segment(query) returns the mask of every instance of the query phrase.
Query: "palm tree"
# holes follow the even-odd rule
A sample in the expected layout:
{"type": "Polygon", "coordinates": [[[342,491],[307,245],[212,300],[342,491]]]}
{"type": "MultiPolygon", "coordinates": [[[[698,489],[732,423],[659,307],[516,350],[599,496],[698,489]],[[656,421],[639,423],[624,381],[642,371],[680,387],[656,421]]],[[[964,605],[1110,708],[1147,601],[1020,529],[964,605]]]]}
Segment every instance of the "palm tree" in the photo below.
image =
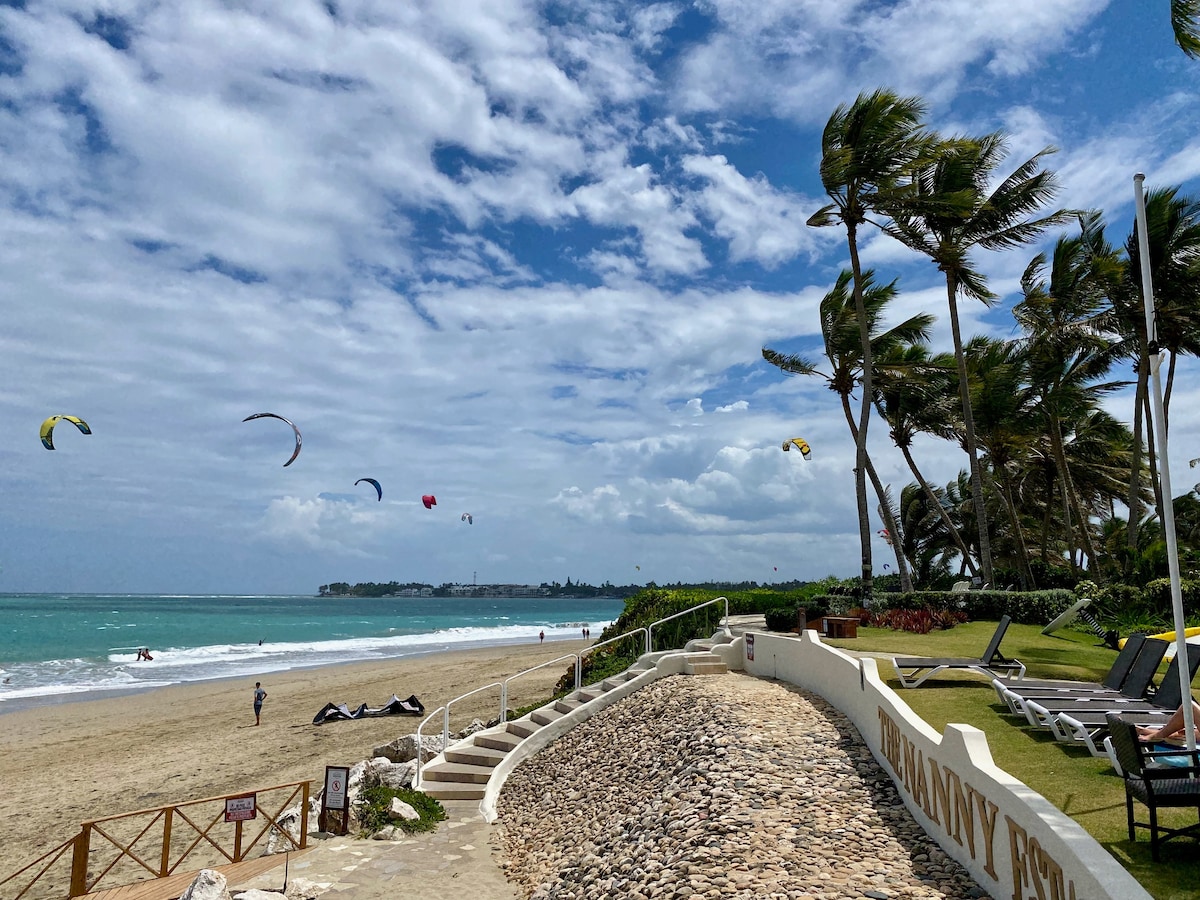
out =
{"type": "Polygon", "coordinates": [[[1170,9],[1171,23],[1176,43],[1186,55],[1195,59],[1200,59],[1200,0],[1171,0],[1170,9]]]}
{"type": "MultiPolygon", "coordinates": [[[[1200,331],[1200,202],[1179,194],[1177,187],[1151,189],[1146,196],[1146,220],[1151,253],[1150,265],[1156,296],[1156,328],[1160,346],[1170,352],[1167,384],[1164,393],[1164,416],[1168,412],[1178,353],[1198,354],[1197,336],[1200,331]]],[[[1162,499],[1159,492],[1148,386],[1150,367],[1140,276],[1140,252],[1136,225],[1125,242],[1127,260],[1122,279],[1110,289],[1113,319],[1111,327],[1122,337],[1126,355],[1133,359],[1137,376],[1133,425],[1133,449],[1126,502],[1130,511],[1127,534],[1127,559],[1133,560],[1140,539],[1138,533],[1142,520],[1141,496],[1143,489],[1143,431],[1145,435],[1149,469],[1148,476],[1154,490],[1156,511],[1162,512],[1162,499]]]]}
{"type": "MultiPolygon", "coordinates": [[[[893,353],[896,347],[926,339],[934,318],[926,313],[914,316],[887,330],[877,331],[876,326],[885,308],[896,296],[895,282],[875,286],[873,269],[862,272],[860,284],[864,316],[856,312],[857,305],[849,290],[854,274],[843,269],[834,287],[822,299],[819,310],[825,355],[830,365],[829,373],[822,373],[815,363],[798,354],[782,354],[768,348],[762,350],[764,359],[787,373],[823,377],[830,390],[838,394],[848,427],[858,447],[861,427],[856,423],[850,400],[855,386],[864,376],[863,355],[859,336],[861,323],[867,323],[868,349],[874,355],[893,353]]],[[[902,528],[892,514],[886,490],[878,476],[869,454],[864,451],[861,467],[875,490],[881,515],[890,534],[897,537],[902,528]]],[[[892,539],[903,590],[911,590],[911,584],[897,540],[892,539]]]]}
{"type": "Polygon", "coordinates": [[[998,168],[1006,156],[1005,138],[999,131],[976,139],[961,138],[940,142],[929,160],[918,164],[912,174],[912,193],[894,196],[887,210],[893,219],[888,231],[910,247],[928,256],[945,275],[952,337],[958,369],[966,449],[970,464],[972,491],[976,498],[981,560],[985,580],[993,582],[994,577],[981,474],[970,400],[970,390],[957,304],[959,292],[986,303],[995,298],[981,273],[972,266],[969,256],[974,247],[995,251],[1025,244],[1067,215],[1063,210],[1037,217],[1035,213],[1057,193],[1055,173],[1041,169],[1042,158],[1055,150],[1048,147],[1019,165],[1012,173],[992,186],[998,168]]]}
{"type": "Polygon", "coordinates": [[[939,517],[945,532],[954,543],[973,576],[977,574],[977,568],[964,542],[937,496],[934,488],[923,476],[912,454],[912,444],[917,434],[924,432],[946,437],[944,425],[954,417],[943,401],[948,376],[952,377],[952,368],[947,368],[945,357],[931,358],[927,347],[921,343],[913,343],[876,355],[876,407],[890,426],[889,435],[904,457],[918,485],[925,493],[928,512],[939,517]]]}
{"type": "Polygon", "coordinates": [[[1071,416],[1090,411],[1098,394],[1118,388],[1122,384],[1096,384],[1110,370],[1113,360],[1113,343],[1103,331],[1107,302],[1107,281],[1103,276],[1109,260],[1092,258],[1095,241],[1088,238],[1099,229],[1099,214],[1082,215],[1080,236],[1062,236],[1056,243],[1047,272],[1047,255],[1039,253],[1028,266],[1022,278],[1023,300],[1014,308],[1014,315],[1025,336],[1022,342],[1035,404],[1049,441],[1063,497],[1063,514],[1068,536],[1077,527],[1080,546],[1093,565],[1096,557],[1085,512],[1082,508],[1064,448],[1064,432],[1071,430],[1071,416]]]}
{"type": "Polygon", "coordinates": [[[872,591],[871,533],[866,491],[867,441],[872,399],[873,358],[863,295],[863,278],[858,249],[858,228],[868,221],[868,214],[888,204],[900,184],[902,175],[928,147],[928,139],[919,124],[925,108],[919,97],[902,98],[885,89],[860,94],[851,105],[838,105],[823,129],[820,177],[831,202],[808,219],[809,226],[819,227],[841,222],[846,231],[851,267],[856,314],[858,318],[863,390],[856,439],[855,485],[861,545],[861,575],[864,597],[869,602],[872,591]]]}
{"type": "MultiPolygon", "coordinates": [[[[1178,194],[1178,187],[1151,189],[1146,198],[1146,216],[1151,259],[1151,270],[1154,287],[1156,333],[1160,347],[1169,353],[1168,374],[1164,391],[1164,416],[1168,414],[1178,354],[1200,355],[1200,200],[1178,194]]],[[[1127,247],[1131,272],[1140,272],[1140,250],[1136,235],[1131,235],[1127,247]]]]}

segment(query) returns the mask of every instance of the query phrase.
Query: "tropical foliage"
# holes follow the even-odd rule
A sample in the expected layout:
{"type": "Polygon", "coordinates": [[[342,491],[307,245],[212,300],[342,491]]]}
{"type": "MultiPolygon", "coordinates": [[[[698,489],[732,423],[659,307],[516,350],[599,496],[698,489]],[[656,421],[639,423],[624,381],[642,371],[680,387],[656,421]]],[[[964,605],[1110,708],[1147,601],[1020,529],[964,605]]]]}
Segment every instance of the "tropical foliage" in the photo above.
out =
{"type": "MultiPolygon", "coordinates": [[[[764,359],[788,374],[823,378],[835,396],[856,447],[856,489],[863,562],[860,591],[868,599],[876,589],[869,543],[873,533],[865,486],[874,485],[878,513],[896,559],[897,590],[944,588],[946,580],[974,576],[995,588],[1073,588],[1080,580],[1142,586],[1167,575],[1154,417],[1148,397],[1152,372],[1165,377],[1162,428],[1167,428],[1177,365],[1200,354],[1200,202],[1168,186],[1149,190],[1145,206],[1155,313],[1154,335],[1147,335],[1136,229],[1118,244],[1108,240],[1103,212],[1060,209],[1056,174],[1046,166],[1053,147],[1009,165],[1006,134],[939,136],[923,123],[924,102],[879,89],[835,110],[826,128],[820,174],[831,202],[810,219],[810,226],[839,224],[845,229],[851,267],[840,275],[818,308],[825,361],[763,348],[764,359]],[[880,229],[931,260],[945,279],[950,348],[930,346],[935,317],[927,312],[888,328],[899,285],[859,260],[859,245],[870,228],[880,229]],[[1000,340],[961,333],[960,301],[998,302],[975,257],[985,251],[1025,254],[1018,295],[1012,299],[1010,336],[1000,340]],[[879,440],[867,448],[870,414],[881,420],[914,480],[894,495],[876,476],[879,440]],[[932,485],[922,473],[919,447],[930,439],[949,442],[965,453],[962,473],[947,485],[932,485]],[[1116,392],[1128,389],[1133,401],[1126,415],[1115,415],[1116,392]],[[1053,244],[1042,253],[1026,247],[1049,233],[1053,244]]],[[[1191,493],[1171,500],[1184,575],[1200,570],[1200,501],[1191,493]]],[[[1195,23],[1195,7],[1178,3],[1179,22],[1195,23]]]]}

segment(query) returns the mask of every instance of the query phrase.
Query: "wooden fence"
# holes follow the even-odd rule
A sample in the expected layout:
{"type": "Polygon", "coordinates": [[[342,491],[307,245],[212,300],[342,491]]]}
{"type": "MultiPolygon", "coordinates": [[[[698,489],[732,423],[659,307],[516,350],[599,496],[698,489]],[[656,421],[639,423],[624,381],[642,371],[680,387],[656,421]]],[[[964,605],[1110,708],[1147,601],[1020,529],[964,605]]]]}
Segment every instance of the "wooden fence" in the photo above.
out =
{"type": "Polygon", "coordinates": [[[242,862],[254,853],[265,854],[271,834],[279,841],[276,850],[299,850],[307,846],[309,780],[280,785],[247,793],[207,798],[114,815],[82,823],[80,833],[0,881],[0,898],[36,900],[45,897],[76,897],[119,885],[169,877],[190,870],[242,862]],[[280,818],[299,801],[300,817],[293,833],[280,818]],[[60,861],[70,858],[69,870],[60,861]]]}

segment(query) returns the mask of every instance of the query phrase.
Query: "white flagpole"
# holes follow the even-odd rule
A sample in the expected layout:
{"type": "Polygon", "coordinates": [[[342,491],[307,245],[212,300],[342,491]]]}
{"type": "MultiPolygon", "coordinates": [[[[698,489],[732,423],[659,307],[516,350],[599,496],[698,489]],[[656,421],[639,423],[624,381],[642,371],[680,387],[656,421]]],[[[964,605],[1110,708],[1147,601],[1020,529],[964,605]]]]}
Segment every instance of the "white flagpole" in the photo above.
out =
{"type": "Polygon", "coordinates": [[[1136,213],[1143,299],[1145,315],[1157,449],[1160,490],[1163,498],[1162,521],[1167,551],[1175,632],[1176,650],[1187,749],[1196,750],[1194,715],[1192,710],[1190,671],[1180,579],[1180,573],[1169,468],[1166,425],[1159,368],[1163,358],[1157,340],[1149,242],[1143,185],[1145,174],[1139,173],[1134,176],[1136,213]]]}

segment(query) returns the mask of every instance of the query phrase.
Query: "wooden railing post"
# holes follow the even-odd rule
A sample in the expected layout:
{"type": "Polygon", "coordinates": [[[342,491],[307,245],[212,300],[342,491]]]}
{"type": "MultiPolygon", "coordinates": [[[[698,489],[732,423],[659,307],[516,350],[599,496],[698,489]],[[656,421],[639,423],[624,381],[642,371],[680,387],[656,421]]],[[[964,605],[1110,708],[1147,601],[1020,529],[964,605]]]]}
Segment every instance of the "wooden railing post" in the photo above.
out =
{"type": "MultiPolygon", "coordinates": [[[[305,849],[307,845],[309,798],[310,781],[304,781],[302,787],[301,819],[300,828],[300,836],[299,849],[305,849]]],[[[349,813],[348,810],[345,814],[348,820],[349,813]]]]}
{"type": "Polygon", "coordinates": [[[170,847],[171,843],[173,815],[174,807],[170,806],[165,809],[163,835],[159,877],[166,877],[170,872],[170,847]]]}
{"type": "Polygon", "coordinates": [[[90,824],[84,823],[79,834],[75,839],[73,851],[69,897],[81,896],[88,893],[87,877],[88,873],[88,862],[90,839],[90,824]]]}

